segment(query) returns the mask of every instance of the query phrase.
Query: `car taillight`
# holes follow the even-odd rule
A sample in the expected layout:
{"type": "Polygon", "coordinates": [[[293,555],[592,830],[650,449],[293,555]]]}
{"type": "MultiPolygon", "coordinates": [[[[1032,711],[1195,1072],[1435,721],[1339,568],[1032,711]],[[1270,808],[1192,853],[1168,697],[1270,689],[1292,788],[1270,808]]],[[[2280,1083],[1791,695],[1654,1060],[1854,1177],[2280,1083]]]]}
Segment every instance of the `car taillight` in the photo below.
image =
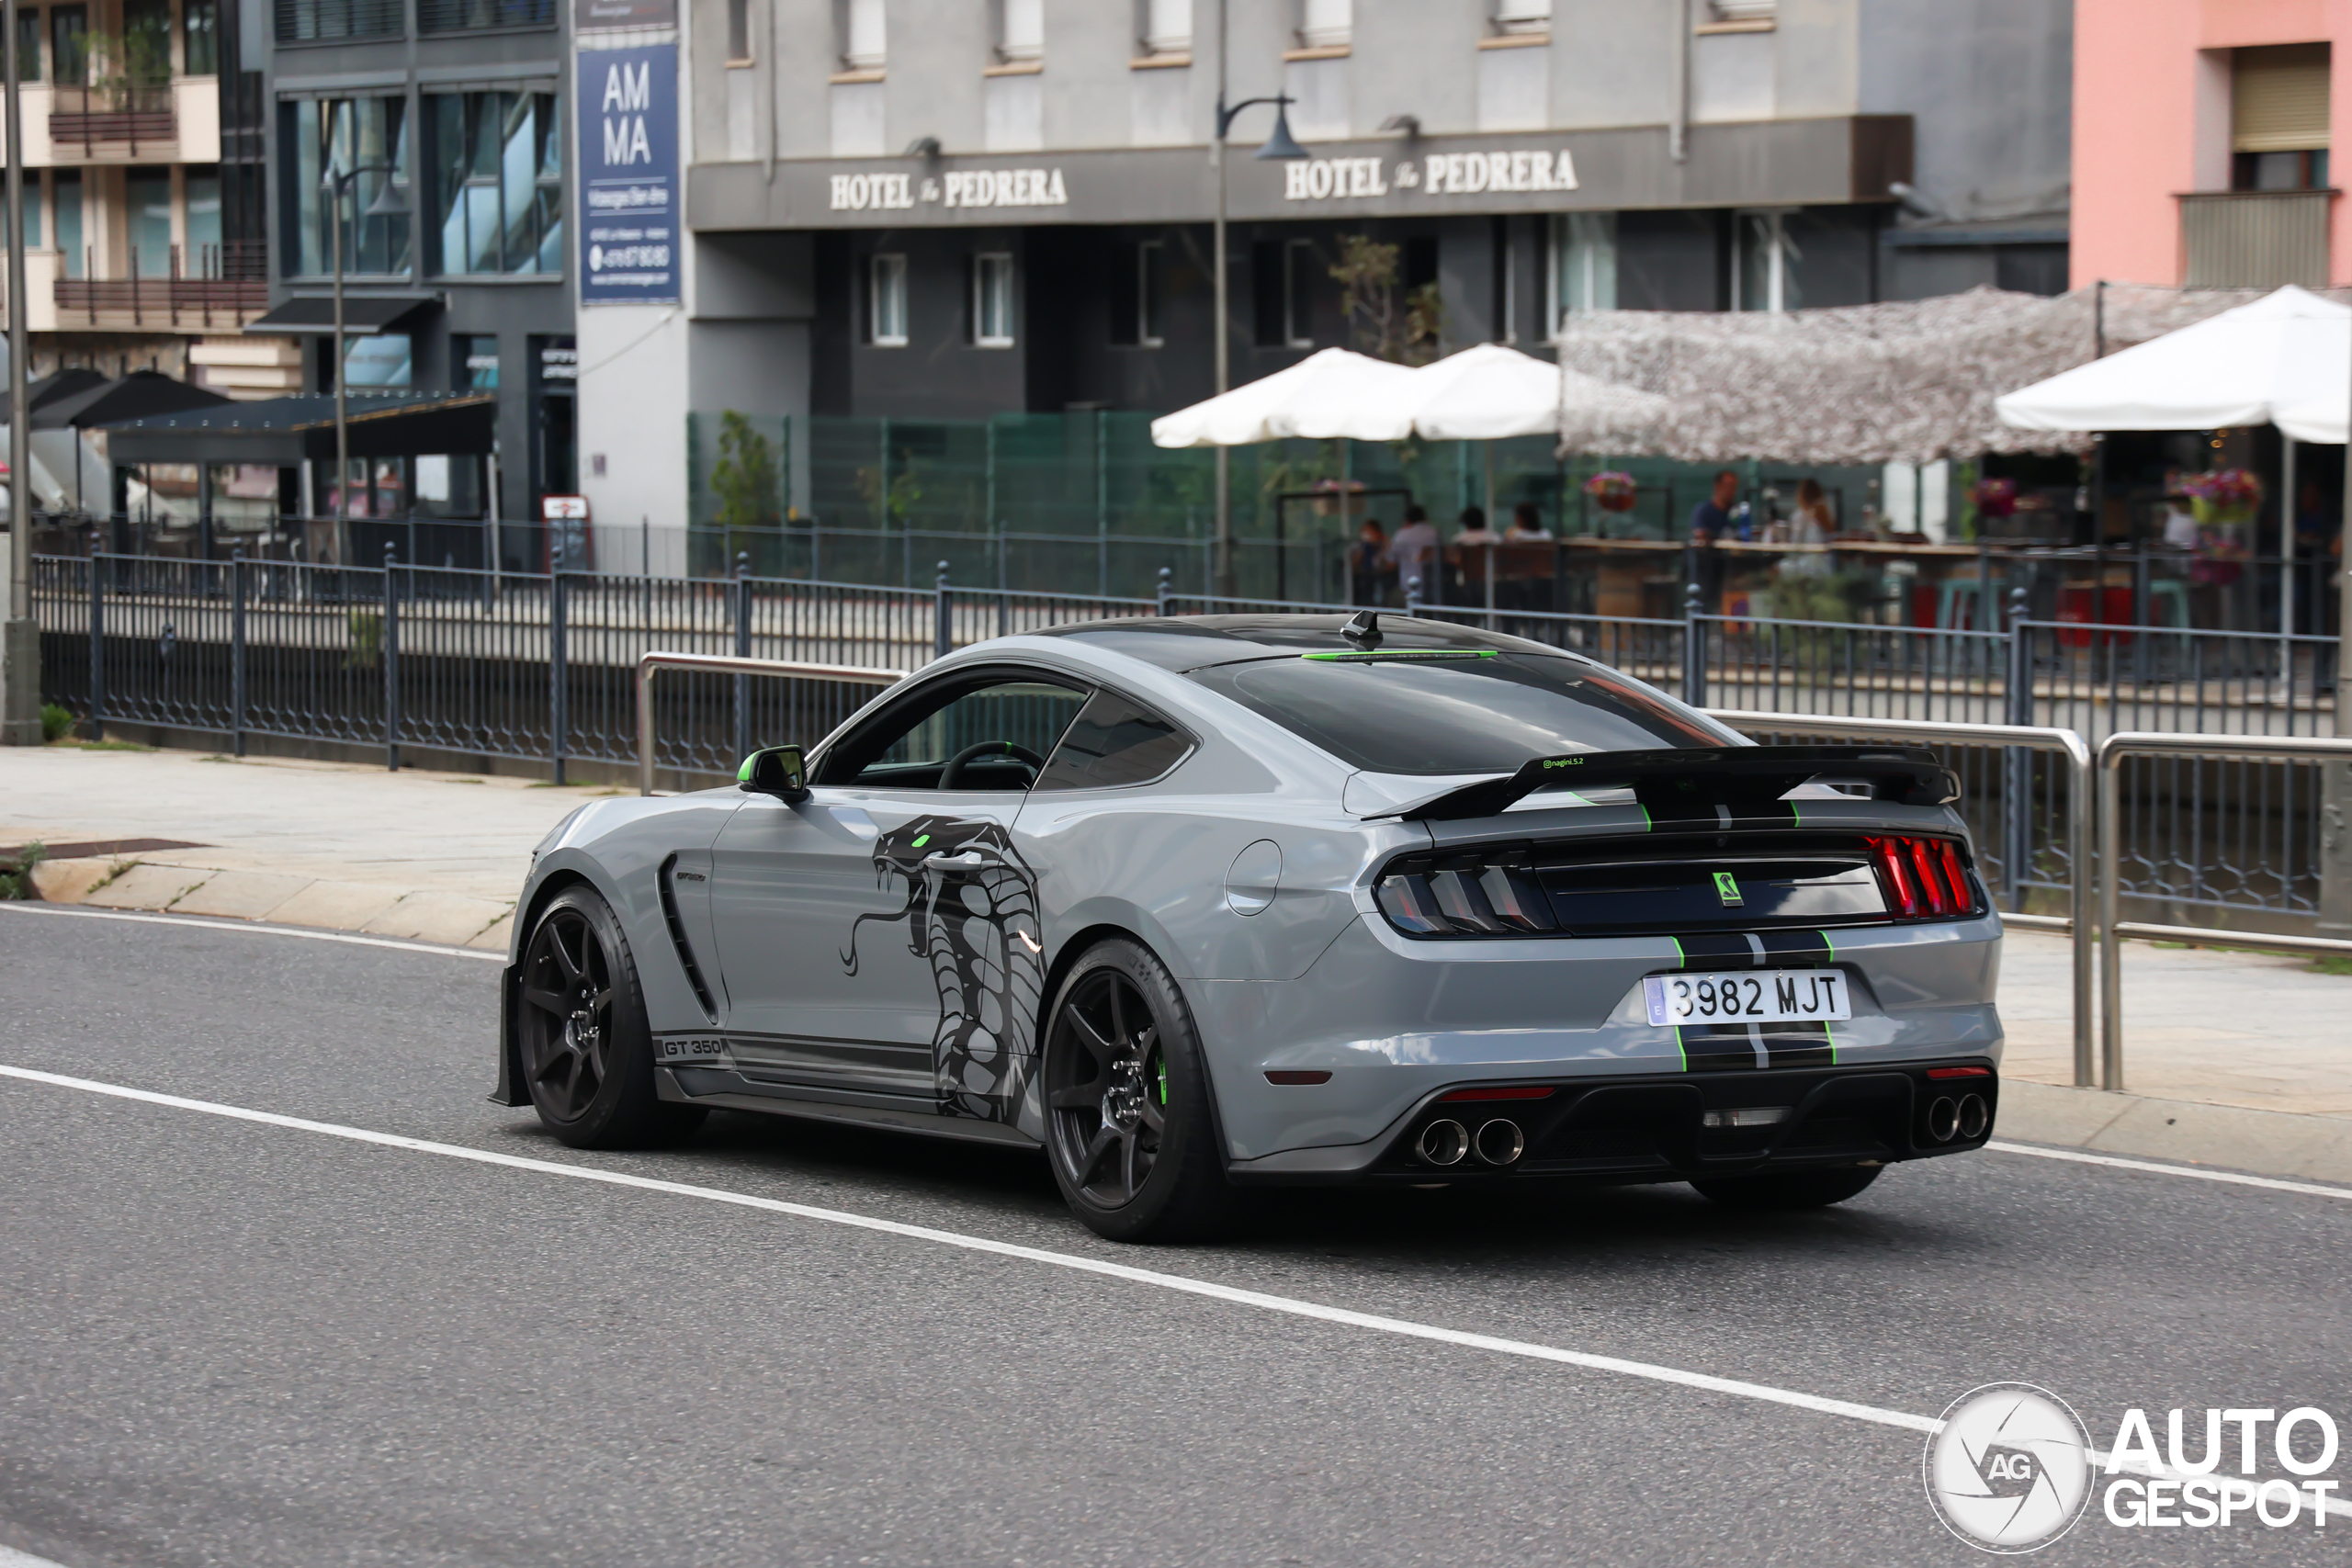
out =
{"type": "Polygon", "coordinates": [[[1873,836],[1865,840],[1892,914],[1901,919],[1941,918],[1979,912],[1975,889],[1954,844],[1949,840],[1910,836],[1873,836]]]}
{"type": "Polygon", "coordinates": [[[1523,862],[1523,854],[1511,859],[1469,858],[1435,868],[1391,874],[1380,880],[1375,895],[1382,909],[1399,929],[1416,934],[1476,934],[1497,935],[1550,931],[1558,929],[1547,896],[1523,862]]]}

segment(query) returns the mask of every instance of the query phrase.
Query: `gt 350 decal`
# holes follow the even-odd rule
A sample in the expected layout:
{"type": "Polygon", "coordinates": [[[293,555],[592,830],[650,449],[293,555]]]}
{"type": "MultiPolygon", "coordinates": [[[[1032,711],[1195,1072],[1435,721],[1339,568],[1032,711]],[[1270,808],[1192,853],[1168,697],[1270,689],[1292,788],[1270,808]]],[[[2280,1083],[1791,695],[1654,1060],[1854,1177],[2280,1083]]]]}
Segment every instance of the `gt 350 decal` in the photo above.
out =
{"type": "Polygon", "coordinates": [[[941,1013],[933,1042],[936,1087],[947,1113],[1007,1123],[1016,1121],[1035,1061],[1032,1052],[1043,987],[1035,878],[1001,825],[991,821],[925,816],[877,839],[872,856],[879,886],[897,876],[904,884],[905,904],[892,914],[862,914],[853,922],[848,948],[840,956],[849,976],[857,974],[856,932],[866,921],[908,922],[909,951],[930,963],[941,1013]]]}
{"type": "Polygon", "coordinates": [[[698,1060],[718,1060],[724,1055],[724,1040],[715,1036],[659,1038],[655,1043],[658,1059],[664,1061],[698,1060]]]}

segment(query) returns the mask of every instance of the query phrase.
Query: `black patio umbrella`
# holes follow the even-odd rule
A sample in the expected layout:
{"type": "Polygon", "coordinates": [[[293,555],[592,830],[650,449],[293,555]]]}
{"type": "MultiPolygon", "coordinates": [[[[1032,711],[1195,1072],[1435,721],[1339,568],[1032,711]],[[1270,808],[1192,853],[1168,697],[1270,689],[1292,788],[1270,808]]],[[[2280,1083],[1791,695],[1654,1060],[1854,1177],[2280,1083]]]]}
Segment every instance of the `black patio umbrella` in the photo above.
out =
{"type": "MultiPolygon", "coordinates": [[[[96,370],[82,367],[71,367],[58,370],[30,382],[27,389],[28,406],[33,409],[37,424],[43,409],[59,400],[81,395],[107,384],[107,378],[96,370]]],[[[11,412],[9,396],[0,390],[0,424],[6,424],[11,412]]]]}
{"type": "Polygon", "coordinates": [[[154,370],[139,370],[44,404],[34,400],[32,429],[89,428],[115,422],[218,406],[231,400],[220,394],[175,379],[154,370]]]}

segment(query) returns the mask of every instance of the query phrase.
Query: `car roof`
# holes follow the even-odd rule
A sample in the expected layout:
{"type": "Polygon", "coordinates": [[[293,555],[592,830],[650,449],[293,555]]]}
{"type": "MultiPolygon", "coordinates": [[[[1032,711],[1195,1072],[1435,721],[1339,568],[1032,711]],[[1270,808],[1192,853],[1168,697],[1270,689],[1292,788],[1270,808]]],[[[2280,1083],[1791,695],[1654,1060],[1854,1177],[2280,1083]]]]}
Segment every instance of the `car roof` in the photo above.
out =
{"type": "MultiPolygon", "coordinates": [[[[1359,617],[1341,614],[1257,614],[1125,618],[1087,622],[1046,629],[1032,635],[1066,638],[1082,645],[1115,652],[1180,673],[1221,664],[1326,649],[1345,650],[1363,646],[1343,637],[1342,631],[1359,617]]],[[[1555,647],[1476,627],[1376,611],[1380,650],[1485,649],[1570,659],[1580,657],[1555,647]]]]}

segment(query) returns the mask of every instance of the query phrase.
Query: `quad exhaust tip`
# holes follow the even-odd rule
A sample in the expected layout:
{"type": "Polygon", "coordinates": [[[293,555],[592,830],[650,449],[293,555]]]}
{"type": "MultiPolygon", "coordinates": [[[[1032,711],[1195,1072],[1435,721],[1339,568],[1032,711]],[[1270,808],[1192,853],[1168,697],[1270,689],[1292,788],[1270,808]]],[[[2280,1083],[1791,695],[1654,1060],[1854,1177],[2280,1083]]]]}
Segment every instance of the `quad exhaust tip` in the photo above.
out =
{"type": "Polygon", "coordinates": [[[1961,1100],[1958,1110],[1958,1129],[1962,1137],[1972,1140],[1982,1137],[1990,1126],[1990,1108],[1982,1096],[1971,1092],[1961,1100]]]}
{"type": "Polygon", "coordinates": [[[1419,1156],[1426,1163],[1440,1167],[1450,1167],[1460,1163],[1470,1150],[1470,1136],[1461,1122],[1449,1119],[1441,1119],[1428,1124],[1420,1135],[1417,1145],[1419,1156]]]}
{"type": "Polygon", "coordinates": [[[1489,1166],[1505,1167],[1516,1162],[1524,1151],[1524,1136],[1517,1123],[1510,1119],[1497,1118],[1487,1122],[1477,1130],[1475,1141],[1476,1151],[1480,1160],[1489,1166]]]}

